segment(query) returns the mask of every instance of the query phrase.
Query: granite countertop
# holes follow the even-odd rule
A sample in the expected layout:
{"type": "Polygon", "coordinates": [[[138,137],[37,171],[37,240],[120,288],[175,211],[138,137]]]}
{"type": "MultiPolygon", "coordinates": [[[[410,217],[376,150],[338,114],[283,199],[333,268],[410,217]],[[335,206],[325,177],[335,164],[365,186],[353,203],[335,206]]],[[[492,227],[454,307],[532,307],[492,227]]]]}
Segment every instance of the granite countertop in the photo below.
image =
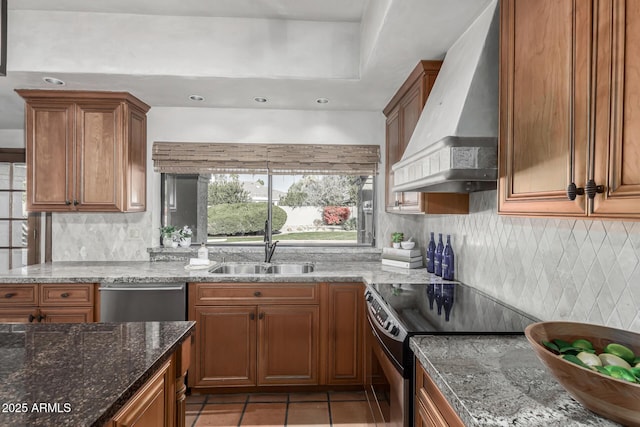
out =
{"type": "Polygon", "coordinates": [[[410,339],[410,346],[420,362],[466,426],[564,426],[615,426],[619,425],[587,410],[574,400],[557,382],[537,358],[524,336],[416,336],[410,339]]]}
{"type": "Polygon", "coordinates": [[[413,269],[406,269],[384,266],[379,262],[316,262],[314,272],[302,274],[238,274],[232,275],[210,273],[206,270],[186,271],[184,261],[132,262],[59,262],[33,265],[0,273],[0,283],[93,283],[97,282],[110,283],[194,282],[345,282],[362,281],[366,283],[421,283],[428,282],[432,276],[425,268],[413,269]]]}
{"type": "Polygon", "coordinates": [[[31,324],[0,324],[0,422],[1,426],[101,426],[117,412],[123,405],[193,332],[195,322],[149,322],[145,323],[31,324]]]}

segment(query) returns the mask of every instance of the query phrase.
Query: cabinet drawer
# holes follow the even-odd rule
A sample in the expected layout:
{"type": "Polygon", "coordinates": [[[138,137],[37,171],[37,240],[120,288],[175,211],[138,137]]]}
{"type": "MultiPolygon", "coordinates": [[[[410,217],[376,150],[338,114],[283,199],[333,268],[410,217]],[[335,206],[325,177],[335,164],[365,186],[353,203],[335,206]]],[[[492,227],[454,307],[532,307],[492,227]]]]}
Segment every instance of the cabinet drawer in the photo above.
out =
{"type": "Polygon", "coordinates": [[[43,284],[41,287],[41,301],[40,305],[43,306],[93,306],[93,284],[43,284]]]}
{"type": "Polygon", "coordinates": [[[38,301],[37,289],[37,285],[0,285],[0,306],[29,305],[36,305],[38,301]]]}
{"type": "Polygon", "coordinates": [[[318,286],[314,283],[292,283],[280,284],[265,283],[258,285],[254,283],[201,283],[195,285],[195,305],[233,305],[256,304],[270,303],[287,304],[318,304],[319,300],[318,286]]]}

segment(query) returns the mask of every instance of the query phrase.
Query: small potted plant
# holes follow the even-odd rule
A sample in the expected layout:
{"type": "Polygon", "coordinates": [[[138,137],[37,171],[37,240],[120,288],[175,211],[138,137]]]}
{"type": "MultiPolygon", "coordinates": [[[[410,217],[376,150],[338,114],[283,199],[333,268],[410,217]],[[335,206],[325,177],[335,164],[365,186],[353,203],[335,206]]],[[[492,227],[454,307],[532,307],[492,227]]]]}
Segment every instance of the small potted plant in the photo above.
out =
{"type": "Polygon", "coordinates": [[[191,229],[188,225],[184,225],[178,232],[179,238],[180,238],[179,242],[180,246],[184,248],[188,248],[191,246],[192,240],[192,236],[193,234],[191,229]]]}
{"type": "Polygon", "coordinates": [[[171,247],[173,246],[174,236],[175,232],[176,234],[176,227],[171,225],[165,225],[167,226],[160,227],[160,229],[162,241],[163,246],[167,247],[171,247]]]}
{"type": "Polygon", "coordinates": [[[404,238],[404,234],[401,232],[394,232],[391,237],[392,237],[392,244],[394,248],[400,248],[400,245],[404,238]]]}

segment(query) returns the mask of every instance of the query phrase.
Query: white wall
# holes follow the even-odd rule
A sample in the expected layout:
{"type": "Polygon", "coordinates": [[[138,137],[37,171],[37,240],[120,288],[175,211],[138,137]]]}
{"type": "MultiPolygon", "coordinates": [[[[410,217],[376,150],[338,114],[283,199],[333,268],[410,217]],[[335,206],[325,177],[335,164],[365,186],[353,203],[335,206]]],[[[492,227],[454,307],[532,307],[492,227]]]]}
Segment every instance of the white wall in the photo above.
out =
{"type": "Polygon", "coordinates": [[[24,131],[21,129],[0,129],[0,148],[25,148],[24,131]]]}
{"type": "Polygon", "coordinates": [[[151,157],[153,141],[202,142],[321,144],[384,144],[384,116],[378,112],[283,110],[253,109],[218,109],[157,107],[150,110],[148,116],[147,212],[140,214],[53,214],[53,261],[90,260],[148,260],[147,248],[159,245],[160,207],[160,175],[154,172],[151,157]],[[71,239],[59,236],[76,236],[71,239]]]}

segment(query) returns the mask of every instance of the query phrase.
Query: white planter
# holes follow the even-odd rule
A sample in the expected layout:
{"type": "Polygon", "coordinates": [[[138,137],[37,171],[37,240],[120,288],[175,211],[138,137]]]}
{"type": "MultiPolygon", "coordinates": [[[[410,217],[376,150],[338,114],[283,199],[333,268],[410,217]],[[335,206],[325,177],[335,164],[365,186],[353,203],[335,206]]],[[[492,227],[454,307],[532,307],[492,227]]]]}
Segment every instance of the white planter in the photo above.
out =
{"type": "Polygon", "coordinates": [[[401,244],[398,242],[393,242],[392,244],[393,248],[396,248],[397,249],[401,247],[401,244]]]}
{"type": "Polygon", "coordinates": [[[168,235],[166,235],[162,237],[162,242],[163,246],[169,248],[173,246],[173,241],[172,236],[168,235]]]}
{"type": "Polygon", "coordinates": [[[185,248],[189,248],[190,247],[192,242],[192,238],[190,237],[185,237],[181,238],[179,243],[181,247],[185,248]]]}

